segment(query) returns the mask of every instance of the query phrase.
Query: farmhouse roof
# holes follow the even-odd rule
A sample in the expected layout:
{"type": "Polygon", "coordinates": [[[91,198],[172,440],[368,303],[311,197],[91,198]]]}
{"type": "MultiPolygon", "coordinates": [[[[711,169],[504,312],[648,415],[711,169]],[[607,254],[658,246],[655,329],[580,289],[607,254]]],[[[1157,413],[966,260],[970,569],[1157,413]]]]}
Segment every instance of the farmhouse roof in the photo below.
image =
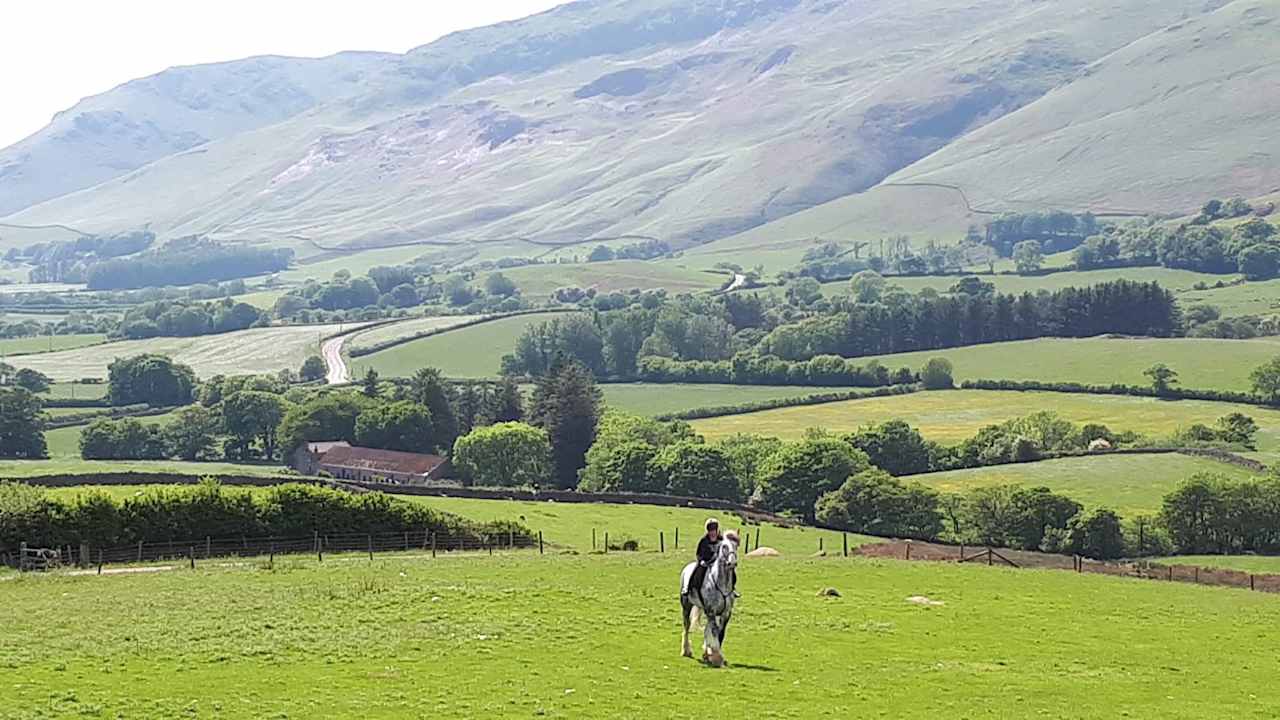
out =
{"type": "Polygon", "coordinates": [[[377,472],[397,473],[425,476],[440,466],[446,460],[440,456],[348,446],[344,444],[335,446],[323,453],[319,460],[319,465],[377,472]]]}
{"type": "Polygon", "coordinates": [[[335,448],[340,447],[350,447],[349,443],[345,441],[325,441],[323,442],[312,442],[307,444],[307,448],[310,452],[322,455],[335,448]]]}

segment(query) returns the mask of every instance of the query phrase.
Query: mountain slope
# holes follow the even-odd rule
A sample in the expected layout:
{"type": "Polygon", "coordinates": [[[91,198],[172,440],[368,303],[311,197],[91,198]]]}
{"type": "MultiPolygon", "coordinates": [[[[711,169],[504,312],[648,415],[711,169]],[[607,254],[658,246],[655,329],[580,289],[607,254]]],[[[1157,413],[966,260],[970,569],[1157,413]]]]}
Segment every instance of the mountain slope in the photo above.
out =
{"type": "Polygon", "coordinates": [[[1183,212],[1199,206],[1208,196],[1252,196],[1280,190],[1280,51],[1280,0],[1250,0],[1231,4],[1213,13],[1191,18],[1142,39],[1091,65],[1081,78],[955,142],[931,156],[893,175],[893,181],[961,184],[976,203],[1009,209],[1050,205],[1070,209],[1183,212]]]}
{"type": "MultiPolygon", "coordinates": [[[[27,208],[7,220],[27,224],[58,222],[97,231],[151,224],[162,236],[200,232],[223,238],[275,243],[310,241],[326,246],[367,247],[399,243],[505,242],[520,238],[543,244],[565,244],[621,235],[653,236],[684,245],[712,241],[872,188],[889,177],[927,178],[947,151],[1095,77],[1115,57],[1174,24],[1217,21],[1224,3],[1201,0],[1085,0],[1071,4],[1025,0],[918,0],[908,4],[893,0],[604,0],[579,2],[518,22],[453,35],[397,58],[378,57],[359,92],[312,104],[273,124],[257,125],[155,160],[113,180],[27,208]]],[[[1258,47],[1254,64],[1275,60],[1276,46],[1258,47]]],[[[1141,135],[1144,119],[1136,117],[1120,134],[1141,135]]],[[[1070,125],[1073,108],[1053,105],[1070,125]]]]}

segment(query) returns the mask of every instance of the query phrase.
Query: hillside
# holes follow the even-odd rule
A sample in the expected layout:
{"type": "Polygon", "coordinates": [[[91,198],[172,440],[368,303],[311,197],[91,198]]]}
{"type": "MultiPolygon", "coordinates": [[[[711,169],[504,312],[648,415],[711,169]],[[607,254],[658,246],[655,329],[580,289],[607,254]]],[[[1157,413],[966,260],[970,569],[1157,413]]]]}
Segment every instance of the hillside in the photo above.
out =
{"type": "MultiPolygon", "coordinates": [[[[163,73],[143,86],[158,95],[144,103],[133,83],[88,101],[3,156],[0,196],[16,198],[9,210],[52,196],[7,218],[22,225],[59,222],[92,232],[150,225],[163,237],[194,233],[276,244],[366,247],[394,243],[487,243],[529,254],[529,244],[568,244],[621,235],[655,236],[680,245],[713,241],[874,187],[887,177],[922,177],[952,145],[986,127],[1022,127],[1017,116],[1050,116],[1067,125],[1102,108],[1100,103],[1069,104],[1056,97],[1107,83],[1118,58],[1200,28],[1229,28],[1271,12],[1196,0],[1097,0],[1068,4],[1028,0],[926,1],[733,0],[722,3],[600,0],[574,3],[531,18],[450,36],[401,56],[340,56],[318,61],[277,60],[261,79],[230,83],[264,59],[182,71],[180,83],[163,73]],[[59,146],[68,124],[102,106],[121,113],[119,124],[154,126],[156,139],[119,156],[93,138],[59,146]],[[58,159],[78,153],[95,159],[94,169],[59,187],[30,180],[58,172],[58,159]],[[241,96],[277,86],[289,102],[268,113],[241,96]],[[99,181],[93,188],[52,197],[99,181]]],[[[1218,110],[1166,120],[1223,146],[1247,146],[1276,122],[1260,92],[1247,121],[1223,126],[1218,110]]],[[[1175,151],[1166,163],[1190,169],[1167,174],[1148,199],[1132,192],[1123,202],[1155,207],[1205,195],[1216,175],[1203,176],[1175,151]]],[[[1081,157],[1071,175],[1095,197],[1151,174],[1142,164],[1119,163],[1104,178],[1091,158],[1081,157]]],[[[1268,63],[1275,43],[1253,43],[1253,55],[1230,52],[1251,43],[1244,28],[1217,53],[1204,79],[1268,63]]],[[[1234,188],[1267,178],[1266,157],[1229,154],[1234,188]]],[[[1172,113],[1168,104],[1142,104],[1110,142],[1139,144],[1147,112],[1172,113]]],[[[1171,44],[1171,67],[1198,68],[1210,50],[1171,44]]],[[[925,221],[943,235],[970,219],[962,208],[925,221]]],[[[1232,82],[1242,90],[1270,77],[1265,69],[1232,82]]],[[[880,205],[854,202],[857,217],[877,217],[880,205]]],[[[1037,190],[1039,202],[1056,202],[1047,190],[1037,190]]]]}

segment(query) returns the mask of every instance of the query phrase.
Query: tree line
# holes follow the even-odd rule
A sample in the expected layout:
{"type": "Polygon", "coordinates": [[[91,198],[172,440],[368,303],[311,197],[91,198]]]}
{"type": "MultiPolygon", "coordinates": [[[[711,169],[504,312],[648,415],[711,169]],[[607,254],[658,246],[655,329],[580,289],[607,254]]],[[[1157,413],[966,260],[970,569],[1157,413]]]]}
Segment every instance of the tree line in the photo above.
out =
{"type": "Polygon", "coordinates": [[[128,339],[140,339],[160,336],[171,337],[190,337],[238,331],[252,327],[261,327],[269,323],[269,315],[256,307],[227,297],[219,301],[207,303],[162,300],[142,304],[131,308],[125,313],[113,335],[128,339]]]}
{"type": "Polygon", "coordinates": [[[124,257],[98,261],[89,266],[84,274],[89,290],[106,290],[200,284],[273,273],[287,269],[294,253],[288,249],[271,249],[242,245],[223,245],[200,237],[190,237],[172,241],[160,249],[124,257]]]}

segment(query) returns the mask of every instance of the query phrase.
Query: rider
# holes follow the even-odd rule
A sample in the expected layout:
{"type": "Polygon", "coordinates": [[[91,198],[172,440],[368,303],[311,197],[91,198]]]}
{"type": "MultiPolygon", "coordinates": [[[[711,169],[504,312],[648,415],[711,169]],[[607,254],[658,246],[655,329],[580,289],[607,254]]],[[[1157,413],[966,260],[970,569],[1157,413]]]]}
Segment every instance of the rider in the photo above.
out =
{"type": "Polygon", "coordinates": [[[718,520],[710,517],[705,524],[706,533],[699,541],[696,552],[698,564],[691,575],[690,584],[686,591],[700,591],[708,568],[716,559],[718,546],[720,542],[720,537],[718,520]]]}

